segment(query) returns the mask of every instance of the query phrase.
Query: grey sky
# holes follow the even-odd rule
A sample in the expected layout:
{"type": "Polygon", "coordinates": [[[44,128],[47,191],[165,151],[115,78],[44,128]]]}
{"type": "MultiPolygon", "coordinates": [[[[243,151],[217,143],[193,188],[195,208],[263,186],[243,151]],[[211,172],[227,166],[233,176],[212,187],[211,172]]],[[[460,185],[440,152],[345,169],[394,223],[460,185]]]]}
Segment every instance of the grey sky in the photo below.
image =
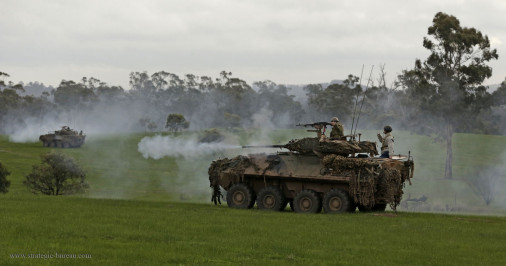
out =
{"type": "Polygon", "coordinates": [[[0,22],[0,71],[10,73],[10,81],[37,81],[56,87],[62,79],[78,81],[84,76],[97,78],[111,85],[120,85],[127,89],[130,71],[146,71],[150,74],[162,70],[182,76],[187,73],[218,77],[221,70],[231,71],[233,75],[249,82],[265,80],[289,84],[327,82],[333,79],[342,79],[351,73],[358,76],[365,64],[364,76],[368,76],[371,66],[385,65],[388,86],[402,70],[412,68],[416,58],[426,59],[428,51],[422,47],[422,42],[435,14],[440,11],[456,16],[463,27],[474,27],[489,37],[493,48],[498,49],[499,59],[492,62],[493,76],[484,84],[498,84],[506,79],[506,0],[467,1],[463,0],[411,1],[333,0],[329,1],[269,0],[205,0],[127,1],[90,0],[82,1],[60,0],[31,1],[25,0],[2,0],[0,22]]]}

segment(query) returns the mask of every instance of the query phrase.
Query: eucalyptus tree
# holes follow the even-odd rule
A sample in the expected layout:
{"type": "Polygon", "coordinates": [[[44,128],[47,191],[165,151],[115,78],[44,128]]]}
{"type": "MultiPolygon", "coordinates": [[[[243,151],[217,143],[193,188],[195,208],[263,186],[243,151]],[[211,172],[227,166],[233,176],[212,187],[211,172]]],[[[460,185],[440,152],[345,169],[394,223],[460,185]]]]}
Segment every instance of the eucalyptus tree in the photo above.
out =
{"type": "Polygon", "coordinates": [[[428,30],[428,36],[424,37],[423,46],[431,52],[426,61],[416,60],[414,69],[404,71],[399,77],[400,84],[405,88],[412,101],[411,104],[417,108],[417,115],[410,118],[413,123],[413,130],[436,134],[437,138],[446,142],[446,155],[445,178],[452,179],[452,163],[453,159],[452,146],[452,137],[456,129],[475,119],[477,110],[487,108],[486,91],[482,84],[484,80],[492,76],[492,68],[486,64],[491,60],[499,58],[496,49],[491,49],[488,37],[474,28],[462,27],[458,19],[454,16],[439,12],[435,16],[428,30]]]}
{"type": "Polygon", "coordinates": [[[329,116],[338,116],[341,121],[348,120],[353,116],[353,112],[357,97],[362,95],[362,87],[358,84],[359,78],[350,74],[342,83],[331,84],[325,88],[318,84],[311,84],[304,87],[304,89],[308,98],[308,104],[321,113],[329,116]]]}

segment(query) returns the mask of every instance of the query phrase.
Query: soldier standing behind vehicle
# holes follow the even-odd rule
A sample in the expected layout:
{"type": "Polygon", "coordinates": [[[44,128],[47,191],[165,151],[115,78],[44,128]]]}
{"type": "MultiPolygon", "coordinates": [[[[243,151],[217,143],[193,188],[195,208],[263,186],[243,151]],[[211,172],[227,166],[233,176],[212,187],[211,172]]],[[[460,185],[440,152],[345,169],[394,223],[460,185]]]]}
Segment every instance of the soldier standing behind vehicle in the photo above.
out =
{"type": "Polygon", "coordinates": [[[380,158],[391,158],[394,153],[394,137],[391,135],[392,127],[388,125],[384,127],[384,132],[382,133],[386,134],[382,137],[379,133],[377,134],[378,138],[382,145],[381,148],[381,154],[380,158]]]}
{"type": "Polygon", "coordinates": [[[331,123],[332,129],[330,135],[330,139],[334,139],[341,140],[344,138],[345,141],[343,126],[339,121],[337,117],[333,117],[331,120],[330,125],[331,123]]]}

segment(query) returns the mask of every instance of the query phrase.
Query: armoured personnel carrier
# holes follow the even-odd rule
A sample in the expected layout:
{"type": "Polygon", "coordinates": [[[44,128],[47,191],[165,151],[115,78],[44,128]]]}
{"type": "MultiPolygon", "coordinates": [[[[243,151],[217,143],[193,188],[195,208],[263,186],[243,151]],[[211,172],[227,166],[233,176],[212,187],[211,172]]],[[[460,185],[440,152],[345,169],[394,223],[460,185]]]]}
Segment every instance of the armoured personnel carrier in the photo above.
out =
{"type": "Polygon", "coordinates": [[[82,134],[82,131],[78,133],[77,131],[71,129],[67,126],[63,126],[61,130],[57,130],[52,133],[49,133],[44,135],[40,135],[39,140],[42,141],[44,147],[63,148],[77,148],[81,146],[84,142],[86,136],[82,134]]]}
{"type": "Polygon", "coordinates": [[[406,156],[400,155],[394,156],[390,159],[373,157],[378,154],[375,142],[356,140],[356,136],[347,136],[347,140],[334,140],[326,138],[320,127],[316,130],[318,137],[293,140],[284,145],[254,146],[243,146],[244,148],[263,147],[281,148],[289,150],[270,154],[261,153],[222,159],[213,161],[209,169],[210,185],[213,189],[212,201],[216,204],[222,201],[221,187],[226,191],[226,200],[229,207],[236,208],[252,208],[256,202],[259,209],[278,211],[285,209],[288,203],[294,212],[311,213],[319,213],[323,208],[326,213],[354,212],[357,207],[362,211],[384,211],[388,203],[393,210],[400,204],[405,182],[410,182],[414,171],[414,163],[410,155],[406,156]]]}

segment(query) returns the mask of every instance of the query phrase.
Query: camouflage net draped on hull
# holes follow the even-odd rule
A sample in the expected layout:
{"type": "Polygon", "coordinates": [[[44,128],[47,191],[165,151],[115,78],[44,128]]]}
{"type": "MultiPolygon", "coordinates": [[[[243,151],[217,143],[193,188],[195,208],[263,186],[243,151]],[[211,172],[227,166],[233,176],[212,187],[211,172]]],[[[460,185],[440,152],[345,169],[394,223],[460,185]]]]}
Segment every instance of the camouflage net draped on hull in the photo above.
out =
{"type": "Polygon", "coordinates": [[[334,174],[348,176],[350,177],[349,193],[358,204],[368,208],[372,208],[379,202],[387,202],[394,211],[400,203],[403,192],[404,181],[408,180],[412,177],[412,173],[402,174],[398,168],[403,169],[405,162],[390,161],[390,165],[377,160],[353,158],[348,158],[333,154],[324,157],[323,160],[325,167],[331,168],[334,174]]]}
{"type": "Polygon", "coordinates": [[[372,156],[379,155],[379,154],[377,151],[376,144],[375,142],[367,141],[360,141],[358,144],[361,153],[368,153],[372,156]]]}
{"type": "MultiPolygon", "coordinates": [[[[284,148],[301,153],[305,154],[309,153],[313,153],[314,151],[327,154],[328,153],[340,154],[345,155],[362,152],[362,147],[354,143],[345,141],[337,141],[333,140],[321,141],[317,138],[306,138],[300,139],[292,140],[288,143],[284,145],[284,148]]],[[[371,145],[364,144],[363,147],[369,149],[371,145]]],[[[374,150],[376,149],[375,145],[373,142],[374,150]]]]}
{"type": "Polygon", "coordinates": [[[221,204],[221,199],[223,198],[223,194],[221,192],[219,183],[220,177],[220,173],[228,169],[232,169],[234,170],[230,173],[234,175],[239,179],[243,179],[245,169],[253,164],[248,157],[244,156],[238,156],[231,159],[226,158],[219,160],[213,162],[208,170],[210,185],[213,188],[213,192],[211,200],[215,204],[221,204]]]}

